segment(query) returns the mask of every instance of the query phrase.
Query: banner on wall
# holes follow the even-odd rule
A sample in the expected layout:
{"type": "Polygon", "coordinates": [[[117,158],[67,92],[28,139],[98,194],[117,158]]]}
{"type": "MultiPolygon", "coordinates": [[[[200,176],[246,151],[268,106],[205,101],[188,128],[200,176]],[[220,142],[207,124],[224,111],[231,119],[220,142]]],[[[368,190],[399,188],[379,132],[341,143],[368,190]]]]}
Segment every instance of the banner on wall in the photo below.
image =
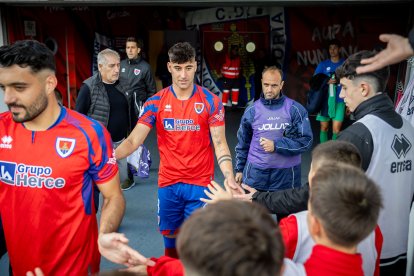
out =
{"type": "Polygon", "coordinates": [[[239,85],[240,91],[239,102],[238,106],[244,106],[255,98],[255,94],[260,93],[261,88],[260,81],[260,76],[264,66],[271,59],[279,68],[283,68],[284,64],[286,37],[285,32],[284,9],[279,7],[271,7],[267,8],[259,7],[220,7],[218,8],[205,9],[187,13],[186,18],[186,23],[187,29],[194,30],[198,30],[200,34],[200,46],[197,50],[201,58],[198,79],[201,84],[217,95],[221,95],[223,88],[223,79],[221,73],[221,68],[226,56],[229,52],[232,45],[237,45],[240,59],[240,81],[239,85]]]}
{"type": "MultiPolygon", "coordinates": [[[[367,9],[362,8],[356,9],[349,7],[334,8],[332,7],[304,7],[286,8],[287,19],[286,25],[288,30],[287,37],[289,44],[286,57],[287,66],[285,88],[288,95],[302,103],[306,103],[306,94],[309,89],[309,82],[318,64],[322,61],[329,58],[328,47],[329,40],[334,39],[338,39],[341,43],[340,54],[345,58],[352,54],[365,49],[371,50],[380,46],[383,46],[378,39],[379,34],[384,33],[401,33],[406,27],[408,17],[406,12],[402,12],[395,7],[380,6],[367,9]]],[[[392,70],[390,78],[388,82],[389,86],[388,90],[393,92],[396,80],[396,70],[392,70]]]]}

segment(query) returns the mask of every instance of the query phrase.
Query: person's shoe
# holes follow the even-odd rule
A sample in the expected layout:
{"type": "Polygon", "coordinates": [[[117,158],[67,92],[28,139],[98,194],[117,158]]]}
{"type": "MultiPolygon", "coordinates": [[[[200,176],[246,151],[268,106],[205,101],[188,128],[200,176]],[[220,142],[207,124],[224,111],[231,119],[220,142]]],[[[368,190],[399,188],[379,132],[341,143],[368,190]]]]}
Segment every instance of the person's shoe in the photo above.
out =
{"type": "Polygon", "coordinates": [[[129,179],[125,180],[124,182],[122,182],[120,186],[123,191],[124,191],[131,189],[134,185],[135,187],[135,182],[133,180],[129,179]]]}

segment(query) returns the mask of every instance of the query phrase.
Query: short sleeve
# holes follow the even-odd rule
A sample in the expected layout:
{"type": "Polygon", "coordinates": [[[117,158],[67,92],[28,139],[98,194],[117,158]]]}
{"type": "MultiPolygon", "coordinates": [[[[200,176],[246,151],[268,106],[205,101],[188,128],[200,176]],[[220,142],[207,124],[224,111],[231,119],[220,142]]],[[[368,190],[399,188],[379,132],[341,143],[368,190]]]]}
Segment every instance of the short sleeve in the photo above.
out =
{"type": "Polygon", "coordinates": [[[118,172],[118,168],[115,157],[115,153],[112,145],[112,141],[109,133],[104,126],[99,123],[94,127],[96,134],[92,136],[89,147],[89,158],[91,162],[91,166],[89,168],[89,173],[96,184],[105,183],[112,179],[118,172]]]}

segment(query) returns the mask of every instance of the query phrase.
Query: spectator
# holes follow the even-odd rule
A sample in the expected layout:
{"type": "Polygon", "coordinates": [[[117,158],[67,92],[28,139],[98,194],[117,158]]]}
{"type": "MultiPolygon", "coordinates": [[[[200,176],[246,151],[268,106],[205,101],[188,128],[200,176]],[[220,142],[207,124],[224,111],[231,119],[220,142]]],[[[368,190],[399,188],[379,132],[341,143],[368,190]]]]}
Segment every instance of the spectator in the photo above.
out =
{"type": "Polygon", "coordinates": [[[150,97],[156,93],[156,86],[152,74],[150,65],[145,61],[141,55],[143,48],[143,44],[142,40],[138,40],[133,37],[128,37],[126,41],[126,49],[127,59],[122,60],[120,66],[121,67],[120,74],[120,79],[125,79],[131,89],[133,94],[132,96],[135,115],[134,126],[143,107],[144,102],[150,97]]]}
{"type": "MultiPolygon", "coordinates": [[[[111,135],[113,143],[113,147],[117,148],[128,135],[130,133],[134,123],[134,115],[131,107],[132,93],[127,82],[119,78],[120,58],[118,53],[110,49],[105,49],[98,54],[97,61],[99,71],[91,77],[84,81],[80,89],[75,108],[77,111],[101,122],[108,130],[111,135]]],[[[117,160],[120,175],[121,187],[124,191],[131,188],[135,185],[132,175],[128,176],[128,172],[127,161],[126,160],[117,160]]]]}
{"type": "Polygon", "coordinates": [[[336,68],[340,66],[344,61],[344,59],[340,57],[340,51],[341,43],[336,39],[329,41],[328,49],[330,58],[319,63],[313,75],[324,74],[330,78],[326,85],[328,85],[328,89],[323,89],[329,93],[324,98],[322,105],[322,109],[317,116],[315,120],[320,121],[320,143],[326,142],[328,138],[329,123],[332,119],[332,140],[336,140],[337,136],[341,129],[344,118],[345,110],[345,106],[343,100],[339,97],[340,91],[340,86],[338,86],[334,73],[336,68]]]}

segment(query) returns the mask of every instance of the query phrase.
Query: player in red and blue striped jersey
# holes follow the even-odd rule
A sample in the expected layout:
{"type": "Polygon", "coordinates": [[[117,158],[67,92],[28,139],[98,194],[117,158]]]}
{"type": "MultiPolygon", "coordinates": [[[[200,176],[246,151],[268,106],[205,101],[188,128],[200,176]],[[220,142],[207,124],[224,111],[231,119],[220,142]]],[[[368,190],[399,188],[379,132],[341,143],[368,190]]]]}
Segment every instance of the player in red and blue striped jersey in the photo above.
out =
{"type": "Polygon", "coordinates": [[[234,191],[241,193],[241,188],[235,183],[230,152],[225,138],[224,115],[224,108],[219,98],[206,89],[194,84],[194,78],[197,67],[194,48],[187,42],[174,44],[168,52],[169,56],[168,69],[172,76],[173,84],[159,92],[147,100],[137,125],[129,137],[116,149],[116,158],[124,158],[130,154],[142,144],[152,127],[156,126],[160,158],[158,202],[158,211],[160,232],[164,235],[165,255],[176,257],[175,237],[182,222],[196,209],[204,205],[199,199],[204,196],[204,189],[214,177],[213,145],[221,171],[234,191]]]}
{"type": "Polygon", "coordinates": [[[43,44],[28,40],[0,47],[0,87],[4,94],[4,101],[10,111],[0,114],[0,205],[1,215],[9,257],[14,275],[23,275],[39,266],[46,275],[86,275],[99,272],[100,254],[115,262],[127,264],[131,256],[138,254],[127,246],[127,240],[123,235],[115,233],[123,217],[125,206],[125,202],[119,186],[119,176],[109,134],[101,124],[74,111],[66,109],[58,104],[54,92],[57,83],[53,53],[43,44]],[[96,183],[104,198],[99,233],[93,202],[93,187],[96,183]]]}

